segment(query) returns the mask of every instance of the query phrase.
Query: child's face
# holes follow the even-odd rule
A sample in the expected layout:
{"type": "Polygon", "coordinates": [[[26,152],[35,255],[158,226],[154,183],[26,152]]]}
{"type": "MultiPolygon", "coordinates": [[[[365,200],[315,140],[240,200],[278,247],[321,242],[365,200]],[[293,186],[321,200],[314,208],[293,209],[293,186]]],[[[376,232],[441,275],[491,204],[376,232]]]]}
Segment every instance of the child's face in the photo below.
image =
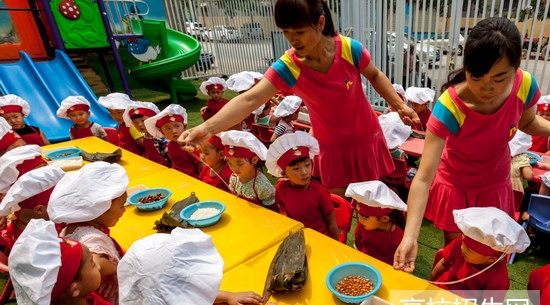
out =
{"type": "Polygon", "coordinates": [[[213,145],[207,142],[202,147],[200,156],[202,161],[208,165],[208,166],[213,167],[218,164],[223,163],[225,159],[224,152],[213,145]]]}
{"type": "MultiPolygon", "coordinates": [[[[537,114],[538,115],[547,120],[550,120],[550,111],[538,111],[537,114]]],[[[11,123],[10,124],[11,126],[11,123]]]]}
{"type": "Polygon", "coordinates": [[[68,116],[74,124],[78,127],[88,127],[88,120],[90,115],[89,111],[73,111],[69,113],[68,112],[68,116]]]}
{"type": "Polygon", "coordinates": [[[515,76],[516,69],[511,65],[508,58],[505,56],[494,64],[488,73],[478,78],[473,76],[468,72],[466,72],[466,81],[468,89],[473,95],[472,102],[479,103],[489,104],[496,101],[500,101],[508,96],[512,87],[515,76]]]}
{"type": "Polygon", "coordinates": [[[150,117],[144,115],[142,116],[135,117],[131,119],[132,121],[133,126],[140,132],[143,133],[147,133],[147,130],[144,121],[150,117]]]}
{"type": "Polygon", "coordinates": [[[209,97],[210,96],[213,101],[218,102],[222,100],[223,98],[223,91],[221,90],[212,90],[208,91],[208,93],[209,97]]]}
{"type": "Polygon", "coordinates": [[[123,124],[124,122],[123,116],[124,110],[108,109],[109,112],[111,116],[114,120],[120,124],[123,124]]]}
{"type": "Polygon", "coordinates": [[[411,108],[418,114],[424,113],[427,109],[428,104],[420,104],[412,102],[411,103],[411,108]]]}
{"type": "Polygon", "coordinates": [[[311,181],[312,171],[312,160],[308,158],[302,162],[297,163],[292,166],[286,166],[284,170],[284,174],[289,180],[293,186],[300,186],[307,187],[311,181]]]}
{"type": "Polygon", "coordinates": [[[22,113],[16,112],[12,112],[14,113],[10,113],[3,115],[3,117],[9,124],[13,129],[20,129],[24,127],[24,118],[22,113]]]}
{"type": "Polygon", "coordinates": [[[230,157],[225,156],[227,163],[234,174],[241,179],[249,179],[254,177],[256,169],[255,166],[259,158],[256,156],[251,159],[244,158],[230,157]]]}
{"type": "Polygon", "coordinates": [[[461,247],[462,253],[465,260],[467,262],[471,264],[480,265],[487,265],[493,262],[494,262],[494,260],[492,256],[488,256],[480,254],[472,250],[463,242],[462,241],[461,247]]]}
{"type": "Polygon", "coordinates": [[[183,123],[179,122],[169,122],[165,124],[164,124],[161,129],[162,132],[168,140],[174,141],[178,141],[177,140],[181,134],[185,131],[185,126],[183,123]]]}
{"type": "Polygon", "coordinates": [[[76,283],[79,285],[79,290],[80,292],[79,297],[83,297],[91,293],[99,288],[101,284],[101,280],[100,267],[94,262],[92,253],[90,251],[84,244],[80,244],[82,245],[82,256],[81,265],[78,272],[77,276],[74,281],[76,283]]]}
{"type": "Polygon", "coordinates": [[[109,227],[113,227],[123,215],[126,209],[125,204],[127,199],[127,195],[125,191],[125,193],[119,197],[112,200],[111,207],[105,212],[96,219],[96,222],[104,226],[109,227]]]}
{"type": "Polygon", "coordinates": [[[379,228],[384,224],[381,220],[380,217],[372,216],[368,216],[364,215],[359,212],[360,209],[359,206],[356,206],[357,215],[359,223],[367,230],[375,230],[379,228]]]}

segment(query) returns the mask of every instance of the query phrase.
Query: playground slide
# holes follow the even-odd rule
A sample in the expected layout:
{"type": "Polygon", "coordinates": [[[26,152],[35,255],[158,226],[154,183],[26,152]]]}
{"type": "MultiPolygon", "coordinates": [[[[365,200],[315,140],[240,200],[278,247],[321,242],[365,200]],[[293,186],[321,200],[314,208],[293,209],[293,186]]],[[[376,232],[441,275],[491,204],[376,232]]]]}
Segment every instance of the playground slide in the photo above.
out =
{"type": "Polygon", "coordinates": [[[57,142],[69,140],[69,129],[72,124],[69,120],[58,118],[56,112],[62,100],[71,95],[82,95],[91,103],[91,113],[90,120],[106,127],[115,127],[116,123],[110,116],[107,110],[97,103],[97,97],[66,54],[60,50],[56,50],[56,57],[49,61],[33,61],[26,52],[20,52],[20,60],[13,63],[0,63],[0,93],[5,94],[16,94],[28,101],[31,107],[30,116],[25,120],[28,124],[40,127],[51,142],[57,142]]]}

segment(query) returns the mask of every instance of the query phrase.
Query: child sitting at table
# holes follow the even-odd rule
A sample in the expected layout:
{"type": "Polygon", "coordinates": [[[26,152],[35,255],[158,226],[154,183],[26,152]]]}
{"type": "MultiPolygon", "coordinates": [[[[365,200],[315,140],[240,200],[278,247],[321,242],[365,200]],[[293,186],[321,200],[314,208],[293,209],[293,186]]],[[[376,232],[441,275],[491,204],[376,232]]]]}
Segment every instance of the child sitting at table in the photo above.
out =
{"type": "Polygon", "coordinates": [[[264,144],[259,141],[252,133],[241,131],[230,130],[219,134],[223,144],[227,163],[233,173],[230,179],[229,187],[230,191],[239,197],[272,210],[278,211],[275,201],[275,188],[263,173],[258,170],[260,166],[260,161],[266,159],[267,150],[264,144]]]}
{"type": "Polygon", "coordinates": [[[21,234],[31,219],[42,219],[49,220],[46,208],[53,188],[65,174],[63,170],[58,167],[52,166],[46,166],[28,172],[20,176],[10,188],[0,203],[0,217],[6,217],[14,212],[14,216],[9,222],[5,230],[2,234],[3,243],[5,242],[8,249],[12,248],[15,242],[21,234]]]}
{"type": "Polygon", "coordinates": [[[364,182],[352,183],[347,187],[345,195],[354,199],[358,219],[358,223],[355,229],[355,246],[358,250],[384,262],[390,265],[393,265],[394,254],[402,239],[405,220],[403,213],[407,211],[407,207],[397,194],[380,181],[368,181],[364,182]]]}
{"type": "Polygon", "coordinates": [[[128,186],[129,180],[124,168],[116,163],[112,164],[105,162],[99,161],[84,165],[79,171],[67,173],[58,183],[51,194],[47,209],[48,214],[53,222],[65,225],[61,235],[67,238],[76,240],[87,246],[93,254],[95,262],[99,264],[102,277],[102,289],[99,290],[104,298],[114,304],[118,304],[116,289],[103,289],[107,287],[118,287],[116,273],[117,265],[124,253],[121,247],[109,234],[109,228],[114,226],[125,212],[125,205],[127,197],[126,191],[128,186]]]}
{"type": "MultiPolygon", "coordinates": [[[[542,153],[546,153],[549,152],[549,138],[544,136],[532,136],[532,141],[533,143],[529,150],[542,153]]],[[[537,110],[536,114],[547,120],[550,120],[550,94],[545,96],[541,96],[537,104],[537,110]]]]}
{"type": "Polygon", "coordinates": [[[223,276],[223,260],[214,245],[210,236],[204,233],[199,229],[189,229],[175,228],[170,234],[162,233],[156,233],[134,242],[120,262],[118,268],[121,304],[130,305],[153,304],[187,304],[200,305],[223,304],[261,304],[261,296],[253,292],[240,292],[236,293],[218,290],[223,276]]]}
{"type": "Polygon", "coordinates": [[[293,95],[284,97],[284,98],[277,107],[274,112],[274,116],[280,119],[277,125],[275,126],[273,136],[272,134],[271,142],[275,141],[279,137],[285,134],[294,133],[294,126],[293,121],[297,119],[300,108],[302,104],[302,100],[300,97],[293,95]]]}
{"type": "Polygon", "coordinates": [[[42,156],[42,148],[34,144],[17,147],[0,157],[0,196],[7,193],[12,184],[22,175],[36,168],[42,167],[47,165],[47,163],[42,156]]]}
{"type": "Polygon", "coordinates": [[[40,146],[49,145],[50,143],[46,136],[39,127],[27,125],[24,120],[30,113],[30,106],[28,102],[16,95],[9,94],[0,97],[0,113],[5,120],[10,124],[15,132],[24,140],[26,144],[36,144],[40,146]]]}
{"type": "Polygon", "coordinates": [[[428,103],[433,101],[435,96],[435,92],[432,88],[410,87],[405,90],[405,98],[411,103],[411,107],[417,114],[420,120],[420,124],[417,124],[411,128],[422,131],[426,131],[427,123],[431,115],[431,111],[428,107],[428,103]]]}
{"type": "Polygon", "coordinates": [[[11,251],[8,261],[9,272],[14,286],[16,298],[19,304],[56,305],[85,305],[89,304],[102,305],[112,305],[94,292],[100,287],[101,281],[100,271],[93,259],[90,251],[85,245],[73,240],[59,238],[53,222],[40,219],[32,219],[11,251]]]}
{"type": "Polygon", "coordinates": [[[519,130],[517,130],[515,135],[509,143],[512,160],[511,165],[511,178],[513,190],[519,191],[524,194],[524,188],[528,186],[528,181],[532,180],[534,176],[533,170],[530,164],[530,158],[524,153],[531,147],[532,143],[531,136],[519,130]]]}
{"type": "Polygon", "coordinates": [[[107,141],[107,135],[102,126],[94,122],[89,121],[90,111],[90,104],[88,100],[82,96],[69,96],[62,101],[58,110],[57,111],[57,117],[70,120],[75,124],[70,129],[70,139],[72,140],[92,136],[96,136],[106,141],[107,141]]]}
{"type": "Polygon", "coordinates": [[[510,285],[506,264],[505,255],[512,252],[522,252],[529,246],[530,242],[525,230],[505,212],[495,207],[474,207],[453,211],[454,220],[463,235],[455,239],[443,249],[443,257],[434,266],[429,279],[435,281],[434,284],[444,289],[453,291],[461,297],[476,300],[480,304],[485,300],[492,298],[496,302],[502,302],[510,285]]]}
{"type": "Polygon", "coordinates": [[[200,159],[199,152],[190,153],[182,149],[177,142],[178,137],[184,132],[187,124],[187,113],[185,108],[177,104],[170,104],[163,110],[154,116],[149,118],[144,122],[148,133],[155,138],[165,138],[169,140],[167,147],[168,151],[168,157],[171,162],[171,167],[194,178],[198,178],[203,165],[200,159]]]}
{"type": "Polygon", "coordinates": [[[276,123],[280,119],[275,116],[271,114],[272,105],[272,101],[270,100],[265,103],[251,113],[255,116],[254,120],[256,124],[265,126],[270,127],[275,127],[276,123]]]}
{"type": "Polygon", "coordinates": [[[168,146],[169,140],[165,137],[154,137],[150,134],[149,134],[144,122],[149,118],[157,115],[160,111],[158,107],[153,103],[149,102],[132,102],[126,109],[123,114],[123,119],[127,127],[133,126],[140,132],[144,134],[143,141],[142,141],[144,149],[144,157],[159,164],[169,167],[171,166],[169,157],[168,156],[168,146]]]}
{"type": "Polygon", "coordinates": [[[407,157],[404,151],[398,148],[410,137],[411,133],[411,127],[404,124],[400,118],[398,112],[388,112],[390,113],[383,114],[377,117],[382,128],[382,131],[389,149],[390,153],[394,158],[403,159],[407,157]]]}
{"type": "Polygon", "coordinates": [[[229,187],[230,179],[232,172],[225,159],[224,148],[220,136],[214,135],[202,147],[200,153],[201,160],[203,161],[206,166],[203,166],[198,178],[202,181],[225,191],[230,192],[229,187]]]}
{"type": "Polygon", "coordinates": [[[319,145],[316,139],[306,132],[296,131],[296,133],[284,135],[276,139],[270,146],[267,153],[266,164],[269,173],[277,177],[284,177],[288,179],[279,179],[276,187],[275,202],[282,214],[301,222],[307,227],[311,228],[332,238],[338,240],[339,230],[336,220],[333,203],[327,188],[315,180],[311,180],[312,174],[312,156],[319,154],[319,145]]]}
{"type": "Polygon", "coordinates": [[[138,155],[142,156],[144,152],[143,143],[143,133],[139,132],[133,125],[129,127],[125,124],[123,117],[124,112],[128,105],[132,104],[132,101],[127,94],[115,92],[117,93],[111,93],[105,96],[99,97],[98,103],[107,109],[112,117],[118,124],[117,131],[120,147],[138,155]]]}
{"type": "MultiPolygon", "coordinates": [[[[226,82],[228,89],[237,92],[241,94],[249,90],[259,82],[263,78],[263,74],[258,72],[248,71],[244,71],[232,75],[228,78],[226,82]]],[[[249,125],[254,123],[255,116],[252,113],[239,124],[229,129],[250,131],[249,125]]]]}
{"type": "Polygon", "coordinates": [[[219,77],[211,77],[206,81],[202,82],[199,89],[203,94],[208,96],[211,98],[206,101],[206,105],[199,110],[205,122],[206,121],[213,116],[224,106],[230,101],[222,96],[227,87],[225,80],[219,77]]]}
{"type": "Polygon", "coordinates": [[[0,117],[0,157],[9,151],[14,149],[18,147],[26,145],[25,141],[17,134],[3,117],[0,117]]]}

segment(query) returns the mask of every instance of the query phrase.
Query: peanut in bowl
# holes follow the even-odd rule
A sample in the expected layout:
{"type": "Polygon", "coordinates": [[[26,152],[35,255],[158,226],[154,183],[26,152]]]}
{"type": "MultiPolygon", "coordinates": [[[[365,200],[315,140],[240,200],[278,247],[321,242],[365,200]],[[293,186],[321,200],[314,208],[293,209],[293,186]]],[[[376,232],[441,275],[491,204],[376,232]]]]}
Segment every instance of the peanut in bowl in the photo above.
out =
{"type": "Polygon", "coordinates": [[[168,198],[170,197],[172,193],[169,189],[163,188],[150,188],[135,193],[128,197],[127,202],[132,205],[137,207],[138,210],[143,211],[153,211],[158,210],[166,206],[168,198]]]}
{"type": "Polygon", "coordinates": [[[326,285],[333,294],[344,303],[355,304],[361,303],[364,304],[370,304],[373,295],[378,291],[381,286],[382,278],[380,272],[372,266],[361,262],[348,262],[334,267],[328,274],[326,280],[326,285]]]}

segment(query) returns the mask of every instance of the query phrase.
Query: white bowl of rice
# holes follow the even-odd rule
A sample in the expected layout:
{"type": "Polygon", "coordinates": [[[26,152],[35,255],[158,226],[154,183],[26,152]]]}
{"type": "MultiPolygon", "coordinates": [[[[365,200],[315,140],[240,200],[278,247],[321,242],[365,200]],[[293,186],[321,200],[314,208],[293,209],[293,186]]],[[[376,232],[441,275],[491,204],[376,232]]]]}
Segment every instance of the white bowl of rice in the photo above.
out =
{"type": "Polygon", "coordinates": [[[188,206],[182,210],[180,216],[185,220],[192,226],[197,227],[204,227],[212,225],[218,222],[226,208],[224,204],[218,201],[203,201],[192,204],[188,206]]]}

